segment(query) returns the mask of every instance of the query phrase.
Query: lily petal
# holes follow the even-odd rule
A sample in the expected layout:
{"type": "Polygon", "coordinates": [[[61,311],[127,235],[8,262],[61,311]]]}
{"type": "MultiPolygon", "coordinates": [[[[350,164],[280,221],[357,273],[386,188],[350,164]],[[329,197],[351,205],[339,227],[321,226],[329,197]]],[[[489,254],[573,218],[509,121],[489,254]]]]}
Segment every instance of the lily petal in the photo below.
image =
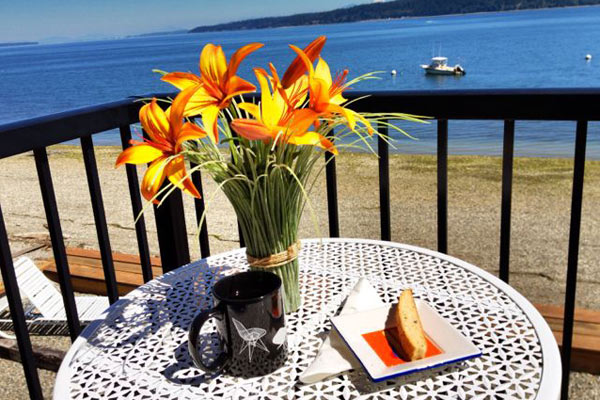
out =
{"type": "Polygon", "coordinates": [[[259,121],[254,120],[250,119],[237,119],[231,122],[232,129],[239,135],[249,140],[268,140],[273,138],[271,130],[259,121]]]}
{"type": "Polygon", "coordinates": [[[161,80],[171,84],[180,90],[184,90],[189,87],[202,84],[201,78],[196,75],[191,73],[177,72],[172,72],[162,76],[161,80]]]}
{"type": "Polygon", "coordinates": [[[216,102],[215,98],[208,94],[205,86],[200,86],[194,94],[189,100],[186,105],[183,116],[186,117],[199,115],[204,108],[210,105],[214,105],[216,102]]]}
{"type": "Polygon", "coordinates": [[[310,88],[310,107],[317,112],[321,113],[326,111],[330,104],[329,89],[327,86],[327,83],[320,79],[314,78],[309,82],[310,88]]]}
{"type": "Polygon", "coordinates": [[[236,51],[232,56],[229,62],[227,70],[227,80],[228,80],[234,77],[240,64],[246,56],[264,46],[264,44],[260,43],[253,43],[246,45],[236,51]]]}
{"type": "Polygon", "coordinates": [[[316,67],[314,77],[323,80],[327,85],[327,89],[331,88],[332,83],[332,79],[330,69],[328,65],[323,58],[319,57],[319,60],[316,67]]]}
{"type": "Polygon", "coordinates": [[[169,109],[169,114],[170,130],[169,130],[171,141],[175,141],[179,131],[180,131],[183,124],[183,118],[184,112],[190,99],[196,92],[199,88],[199,86],[191,86],[186,89],[182,91],[177,95],[169,109]]]}
{"type": "Polygon", "coordinates": [[[145,164],[153,161],[163,155],[162,151],[148,144],[142,143],[144,144],[139,144],[129,147],[119,154],[115,164],[115,168],[120,166],[126,163],[131,164],[145,164]]]}
{"type": "MultiPolygon", "coordinates": [[[[281,82],[284,88],[288,88],[299,78],[307,72],[307,67],[304,61],[298,55],[292,62],[286,71],[281,82]]],[[[311,65],[317,58],[321,52],[325,44],[326,40],[326,36],[320,36],[304,48],[303,52],[311,62],[311,65]]]]}
{"type": "Polygon", "coordinates": [[[224,82],[225,77],[227,70],[227,64],[225,56],[221,46],[216,46],[210,43],[205,45],[201,53],[199,66],[203,78],[216,83],[219,85],[224,82]]]}
{"type": "MultiPolygon", "coordinates": [[[[313,63],[314,61],[309,58],[303,51],[297,47],[293,45],[288,45],[292,50],[297,53],[297,57],[304,66],[302,74],[299,75],[298,78],[308,71],[310,77],[312,78],[314,75],[314,68],[313,63]]],[[[294,82],[290,82],[287,86],[284,83],[284,88],[288,87],[294,82]]],[[[285,74],[284,79],[285,81],[285,74]]],[[[282,82],[283,85],[283,79],[282,82]]]]}
{"type": "Polygon", "coordinates": [[[259,106],[253,103],[252,103],[244,102],[246,103],[242,103],[238,104],[238,107],[252,115],[255,119],[260,121],[261,119],[261,115],[259,106]]]}
{"type": "Polygon", "coordinates": [[[308,77],[305,75],[303,75],[290,86],[285,90],[286,95],[288,99],[289,105],[294,108],[298,107],[303,104],[308,94],[308,77]]]}
{"type": "Polygon", "coordinates": [[[201,198],[201,196],[189,177],[187,175],[184,159],[183,155],[180,155],[169,162],[165,170],[167,176],[171,183],[180,189],[184,192],[197,198],[201,198]]]}
{"type": "Polygon", "coordinates": [[[255,72],[261,91],[261,117],[264,124],[268,127],[273,127],[280,121],[281,114],[277,112],[277,106],[274,101],[272,96],[267,78],[268,78],[266,71],[255,67],[255,72]]]}
{"type": "Polygon", "coordinates": [[[296,82],[288,89],[284,89],[281,83],[279,76],[275,67],[272,63],[269,63],[269,67],[271,74],[271,83],[274,92],[277,91],[281,97],[290,108],[294,108],[295,104],[294,99],[290,98],[290,94],[294,94],[294,89],[296,82]]]}
{"type": "Polygon", "coordinates": [[[299,145],[310,145],[317,146],[329,151],[337,156],[338,152],[337,149],[331,141],[322,135],[318,133],[313,131],[309,131],[301,135],[293,135],[288,138],[288,142],[292,144],[299,145]]]}
{"type": "Polygon", "coordinates": [[[309,108],[302,108],[294,111],[289,127],[291,131],[300,133],[305,132],[309,129],[312,124],[316,121],[320,114],[309,108]]]}
{"type": "Polygon", "coordinates": [[[167,116],[160,106],[158,106],[156,98],[153,98],[151,103],[145,105],[140,109],[139,116],[142,126],[152,140],[153,141],[165,144],[169,130],[169,122],[167,116]]]}
{"type": "Polygon", "coordinates": [[[207,135],[206,131],[205,131],[194,123],[187,122],[183,126],[177,137],[175,148],[176,153],[181,151],[181,146],[184,142],[188,140],[199,139],[206,137],[207,135]]]}
{"type": "Polygon", "coordinates": [[[253,84],[237,76],[234,76],[228,80],[226,86],[226,91],[227,95],[222,102],[222,105],[225,105],[232,98],[238,95],[246,93],[255,92],[256,88],[253,84]]]}
{"type": "MultiPolygon", "coordinates": [[[[147,169],[142,181],[141,188],[141,192],[143,196],[147,201],[151,201],[160,189],[166,177],[165,171],[167,156],[162,156],[155,160],[147,169]]],[[[160,202],[156,199],[152,201],[156,204],[160,202]]]]}
{"type": "Polygon", "coordinates": [[[204,129],[207,133],[212,138],[215,143],[218,143],[218,122],[219,106],[211,105],[206,107],[201,110],[202,120],[203,125],[204,129]]]}

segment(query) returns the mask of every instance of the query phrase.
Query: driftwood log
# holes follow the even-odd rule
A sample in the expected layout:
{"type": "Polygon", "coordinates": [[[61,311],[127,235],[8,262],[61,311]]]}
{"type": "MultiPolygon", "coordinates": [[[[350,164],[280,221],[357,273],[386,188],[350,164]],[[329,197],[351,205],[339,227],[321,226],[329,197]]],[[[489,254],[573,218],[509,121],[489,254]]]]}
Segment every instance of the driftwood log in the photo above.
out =
{"type": "MultiPolygon", "coordinates": [[[[66,352],[43,346],[33,345],[33,353],[38,368],[57,372],[66,352]]],[[[0,338],[0,358],[21,362],[18,346],[16,340],[0,338]]]]}

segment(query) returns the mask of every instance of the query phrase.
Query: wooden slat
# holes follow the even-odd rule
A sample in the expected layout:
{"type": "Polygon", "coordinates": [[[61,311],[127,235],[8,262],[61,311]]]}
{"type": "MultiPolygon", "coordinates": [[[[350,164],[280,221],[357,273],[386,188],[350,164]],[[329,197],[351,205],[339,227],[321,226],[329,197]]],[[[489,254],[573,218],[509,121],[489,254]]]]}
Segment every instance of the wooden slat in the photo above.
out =
{"type": "MultiPolygon", "coordinates": [[[[53,371],[57,372],[62,361],[65,355],[65,351],[58,350],[48,347],[36,345],[33,345],[33,354],[37,368],[53,371]]],[[[0,358],[21,362],[21,357],[15,340],[0,338],[0,358]]]]}
{"type": "MultiPolygon", "coordinates": [[[[600,325],[600,311],[596,310],[583,309],[581,308],[575,308],[574,321],[592,322],[600,325]]],[[[533,304],[536,308],[546,319],[551,318],[557,318],[562,319],[564,314],[564,307],[560,306],[543,304],[533,304]]]]}
{"type": "MultiPolygon", "coordinates": [[[[75,291],[85,293],[90,293],[100,295],[106,295],[106,287],[101,265],[84,265],[75,263],[70,260],[70,264],[72,279],[72,283],[75,291]]],[[[144,284],[143,277],[140,270],[133,272],[120,270],[116,263],[115,268],[117,287],[119,295],[124,295],[128,293],[139,286],[144,284]]],[[[50,279],[54,281],[57,279],[56,267],[50,262],[43,266],[43,273],[50,279]]],[[[159,268],[153,268],[153,272],[155,276],[159,276],[163,271],[159,268]]]]}
{"type": "MultiPolygon", "coordinates": [[[[72,271],[72,280],[75,291],[85,293],[90,293],[100,295],[106,295],[106,290],[102,265],[102,258],[100,252],[95,250],[76,248],[67,248],[67,255],[72,271]]],[[[112,253],[113,262],[117,283],[117,290],[120,295],[124,295],[141,285],[145,283],[140,265],[140,257],[131,254],[119,253],[112,253]]],[[[48,278],[54,281],[57,279],[56,267],[54,260],[50,259],[45,263],[40,268],[48,278]]],[[[153,278],[162,275],[161,260],[157,257],[151,257],[152,271],[153,278]]]]}
{"type": "MultiPolygon", "coordinates": [[[[67,248],[67,254],[69,257],[73,256],[77,256],[92,259],[96,259],[101,260],[101,256],[98,250],[85,249],[72,247],[73,248],[67,248]]],[[[116,261],[128,263],[140,264],[140,257],[132,254],[121,253],[117,252],[112,252],[114,262],[118,262],[116,261]]],[[[152,266],[161,267],[161,261],[159,257],[150,257],[151,262],[152,266]]]]}
{"type": "MultiPolygon", "coordinates": [[[[600,374],[600,337],[585,335],[581,335],[576,333],[573,335],[572,344],[571,359],[570,363],[572,372],[573,371],[585,372],[595,374],[600,374]]],[[[562,341],[563,339],[562,332],[553,332],[559,346],[562,350],[562,341]]]]}
{"type": "MultiPolygon", "coordinates": [[[[596,374],[600,374],[600,311],[596,310],[583,309],[577,308],[574,313],[574,319],[572,345],[572,350],[570,363],[572,371],[578,371],[596,374]]],[[[551,328],[559,346],[562,348],[563,334],[563,325],[564,307],[560,306],[541,304],[535,304],[535,306],[545,318],[551,328]]]]}
{"type": "MultiPolygon", "coordinates": [[[[126,272],[136,274],[141,274],[140,265],[135,263],[119,261],[116,261],[114,264],[115,271],[126,272]]],[[[101,260],[88,258],[77,256],[69,256],[69,262],[75,264],[91,266],[98,267],[102,267],[101,260]]],[[[152,265],[152,273],[153,277],[162,275],[162,270],[160,266],[152,265]]],[[[46,265],[41,268],[46,270],[46,265]]],[[[54,265],[51,262],[50,265],[54,265]]]]}

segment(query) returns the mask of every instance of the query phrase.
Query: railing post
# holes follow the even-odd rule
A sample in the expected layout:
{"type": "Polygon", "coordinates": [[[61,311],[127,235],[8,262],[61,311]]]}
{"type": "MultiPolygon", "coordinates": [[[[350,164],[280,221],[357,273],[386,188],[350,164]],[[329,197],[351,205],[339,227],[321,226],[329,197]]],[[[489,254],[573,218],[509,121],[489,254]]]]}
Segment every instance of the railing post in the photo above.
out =
{"type": "Polygon", "coordinates": [[[442,253],[447,253],[447,223],[448,217],[447,213],[448,183],[447,173],[448,143],[448,120],[438,120],[437,125],[437,200],[438,212],[437,216],[438,222],[438,251],[442,253]]]}
{"type": "MultiPolygon", "coordinates": [[[[202,258],[210,257],[210,250],[208,233],[206,215],[202,221],[202,217],[205,213],[205,206],[203,188],[202,179],[200,170],[195,170],[192,174],[191,178],[194,185],[198,190],[201,196],[201,199],[194,199],[197,224],[200,224],[198,228],[200,230],[199,235],[199,243],[202,258]]],[[[198,168],[197,164],[192,163],[190,168],[198,168]]]]}
{"type": "MultiPolygon", "coordinates": [[[[237,226],[239,242],[240,248],[242,248],[246,247],[245,241],[242,230],[241,226],[238,219],[237,224],[237,226]]],[[[237,134],[232,130],[232,136],[233,138],[237,138],[237,134]]]]}
{"type": "Polygon", "coordinates": [[[388,131],[388,127],[384,125],[380,125],[378,128],[379,135],[378,140],[379,173],[380,214],[381,239],[387,241],[391,241],[391,219],[390,196],[389,160],[389,146],[387,140],[380,135],[387,135],[388,131]]]}
{"type": "Polygon", "coordinates": [[[116,276],[105,213],[100,183],[92,138],[91,135],[81,137],[81,144],[84,163],[88,182],[88,186],[96,228],[98,243],[102,261],[103,269],[109,302],[112,304],[118,300],[118,292],[116,280],[116,276]]]}
{"type": "MultiPolygon", "coordinates": [[[[152,268],[148,243],[147,238],[147,234],[144,215],[141,215],[143,208],[141,200],[137,169],[135,165],[128,164],[125,166],[126,170],[134,221],[137,217],[138,219],[135,225],[136,237],[138,245],[142,274],[144,282],[147,282],[153,278],[152,268]]],[[[123,150],[131,146],[129,142],[131,138],[131,130],[129,125],[120,126],[120,133],[123,150]]]]}
{"type": "Polygon", "coordinates": [[[513,171],[514,139],[514,132],[515,122],[511,120],[506,120],[504,124],[503,150],[502,173],[502,189],[501,212],[500,252],[499,273],[500,279],[507,283],[509,282],[509,268],[510,246],[511,214],[512,183],[513,171]]]}
{"type": "Polygon", "coordinates": [[[48,227],[49,234],[51,239],[53,253],[60,285],[70,338],[73,343],[77,337],[81,330],[73,289],[60,221],[46,148],[34,149],[34,156],[48,227]]]}
{"type": "Polygon", "coordinates": [[[190,262],[189,250],[182,195],[180,190],[176,189],[163,202],[160,206],[154,206],[156,224],[163,271],[165,273],[175,269],[190,262]]]}
{"type": "Polygon", "coordinates": [[[572,197],[568,258],[567,276],[565,300],[565,305],[563,329],[562,358],[563,367],[562,372],[562,388],[561,399],[568,400],[571,356],[574,314],[576,291],[579,245],[584,177],[586,143],[587,135],[587,121],[578,121],[576,132],[572,197]]]}
{"type": "Polygon", "coordinates": [[[329,233],[330,237],[339,237],[339,217],[337,195],[337,184],[336,161],[334,154],[325,151],[327,198],[328,209],[329,225],[329,233]]]}
{"type": "Polygon", "coordinates": [[[15,333],[17,338],[17,342],[30,397],[33,400],[43,399],[43,397],[31,343],[27,327],[13,263],[1,208],[0,209],[0,267],[1,273],[15,333]]]}
{"type": "Polygon", "coordinates": [[[239,220],[237,224],[238,229],[238,233],[240,249],[246,247],[245,241],[240,223],[239,224],[239,220]]]}

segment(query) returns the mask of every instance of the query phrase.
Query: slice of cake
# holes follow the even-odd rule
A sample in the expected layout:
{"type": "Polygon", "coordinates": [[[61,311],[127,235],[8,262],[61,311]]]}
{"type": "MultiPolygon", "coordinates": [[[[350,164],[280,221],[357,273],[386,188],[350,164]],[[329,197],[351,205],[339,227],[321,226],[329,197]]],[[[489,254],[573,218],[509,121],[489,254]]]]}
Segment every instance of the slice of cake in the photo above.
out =
{"type": "Polygon", "coordinates": [[[412,289],[407,289],[402,292],[399,298],[398,305],[396,309],[396,318],[399,340],[405,355],[408,359],[412,361],[424,358],[427,350],[427,344],[417,309],[412,294],[412,289]]]}

